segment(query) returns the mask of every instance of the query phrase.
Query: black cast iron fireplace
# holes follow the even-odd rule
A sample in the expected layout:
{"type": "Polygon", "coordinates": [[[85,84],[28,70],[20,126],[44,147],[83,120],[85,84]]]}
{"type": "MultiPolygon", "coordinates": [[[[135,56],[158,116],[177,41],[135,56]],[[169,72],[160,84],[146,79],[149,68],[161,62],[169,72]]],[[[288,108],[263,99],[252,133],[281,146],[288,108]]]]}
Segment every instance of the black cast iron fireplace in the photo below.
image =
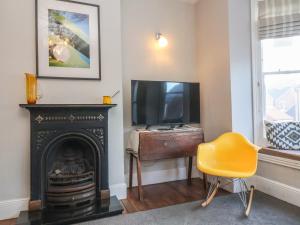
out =
{"type": "Polygon", "coordinates": [[[122,208],[116,197],[110,197],[108,182],[108,150],[107,145],[108,115],[108,110],[115,105],[39,105],[19,105],[30,111],[31,136],[31,193],[29,205],[29,211],[22,212],[17,222],[18,225],[41,224],[70,224],[76,222],[84,221],[122,213],[122,208]]]}

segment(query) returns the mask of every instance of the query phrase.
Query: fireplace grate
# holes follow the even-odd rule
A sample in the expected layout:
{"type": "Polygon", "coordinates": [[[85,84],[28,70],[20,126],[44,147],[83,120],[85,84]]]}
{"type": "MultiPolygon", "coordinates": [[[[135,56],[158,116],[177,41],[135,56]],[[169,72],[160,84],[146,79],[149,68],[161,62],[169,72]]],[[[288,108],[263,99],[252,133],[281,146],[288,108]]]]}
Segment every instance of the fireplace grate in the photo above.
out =
{"type": "Polygon", "coordinates": [[[49,177],[49,184],[53,186],[59,186],[74,185],[84,183],[93,182],[94,176],[94,172],[92,171],[81,174],[71,175],[65,175],[67,174],[62,175],[50,174],[49,177]]]}
{"type": "Polygon", "coordinates": [[[81,208],[90,206],[95,203],[96,199],[96,190],[95,173],[88,159],[86,158],[81,149],[75,148],[73,143],[67,146],[60,151],[56,158],[53,162],[53,166],[48,175],[48,187],[46,193],[46,205],[48,209],[53,210],[66,211],[71,210],[73,211],[81,208]]]}
{"type": "Polygon", "coordinates": [[[96,186],[94,180],[94,172],[89,172],[87,177],[77,176],[83,179],[76,180],[74,176],[60,177],[61,183],[57,180],[54,182],[50,182],[54,180],[49,177],[49,186],[46,194],[47,196],[47,207],[51,209],[63,209],[68,210],[68,209],[72,210],[79,207],[86,206],[90,205],[94,203],[96,199],[96,186]],[[74,184],[74,178],[76,181],[74,184]]]}

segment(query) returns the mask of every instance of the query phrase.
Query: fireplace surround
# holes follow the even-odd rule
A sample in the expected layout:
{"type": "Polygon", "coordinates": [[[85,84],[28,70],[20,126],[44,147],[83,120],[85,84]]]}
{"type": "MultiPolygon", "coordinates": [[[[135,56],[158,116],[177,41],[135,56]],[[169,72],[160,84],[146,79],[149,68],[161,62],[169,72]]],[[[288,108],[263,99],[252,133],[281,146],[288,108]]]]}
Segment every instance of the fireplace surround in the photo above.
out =
{"type": "Polygon", "coordinates": [[[31,167],[31,179],[29,211],[21,213],[19,218],[17,224],[30,224],[30,218],[35,218],[42,224],[66,224],[76,222],[118,214],[122,212],[122,208],[118,200],[114,197],[110,197],[108,173],[108,110],[116,105],[68,105],[64,104],[56,105],[45,104],[27,105],[23,104],[19,106],[30,111],[31,143],[30,151],[31,167]]]}

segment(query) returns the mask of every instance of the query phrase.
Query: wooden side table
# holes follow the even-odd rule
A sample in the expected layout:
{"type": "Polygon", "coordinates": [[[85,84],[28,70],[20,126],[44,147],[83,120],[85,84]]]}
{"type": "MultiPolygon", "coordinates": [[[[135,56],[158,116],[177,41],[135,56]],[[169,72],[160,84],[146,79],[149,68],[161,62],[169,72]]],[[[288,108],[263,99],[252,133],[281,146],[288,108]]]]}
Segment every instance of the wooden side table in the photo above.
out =
{"type": "MultiPolygon", "coordinates": [[[[139,144],[138,151],[134,151],[133,149],[127,149],[128,154],[130,155],[129,170],[129,188],[132,188],[133,166],[133,159],[136,159],[137,170],[138,192],[139,199],[143,200],[142,178],[141,171],[141,165],[143,161],[149,161],[166,159],[179,158],[189,158],[188,171],[188,183],[191,184],[191,178],[193,157],[197,154],[197,148],[199,144],[204,142],[204,135],[202,129],[182,129],[184,130],[164,131],[147,131],[139,133],[139,144]]],[[[204,187],[206,191],[207,185],[207,179],[205,173],[203,177],[204,187]]]]}

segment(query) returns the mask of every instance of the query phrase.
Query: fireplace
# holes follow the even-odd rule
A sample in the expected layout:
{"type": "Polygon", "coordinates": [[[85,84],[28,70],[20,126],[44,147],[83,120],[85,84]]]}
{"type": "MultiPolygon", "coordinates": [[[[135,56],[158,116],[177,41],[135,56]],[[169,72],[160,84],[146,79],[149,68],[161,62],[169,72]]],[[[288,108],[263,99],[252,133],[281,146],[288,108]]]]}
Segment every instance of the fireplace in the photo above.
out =
{"type": "Polygon", "coordinates": [[[31,224],[30,218],[36,218],[40,223],[55,224],[68,224],[118,214],[122,212],[122,208],[116,197],[110,197],[108,174],[108,145],[107,141],[108,119],[108,110],[115,105],[39,105],[19,105],[30,111],[31,136],[31,193],[29,205],[29,211],[21,213],[17,224],[31,224]],[[31,214],[40,215],[32,217],[31,214]]]}

